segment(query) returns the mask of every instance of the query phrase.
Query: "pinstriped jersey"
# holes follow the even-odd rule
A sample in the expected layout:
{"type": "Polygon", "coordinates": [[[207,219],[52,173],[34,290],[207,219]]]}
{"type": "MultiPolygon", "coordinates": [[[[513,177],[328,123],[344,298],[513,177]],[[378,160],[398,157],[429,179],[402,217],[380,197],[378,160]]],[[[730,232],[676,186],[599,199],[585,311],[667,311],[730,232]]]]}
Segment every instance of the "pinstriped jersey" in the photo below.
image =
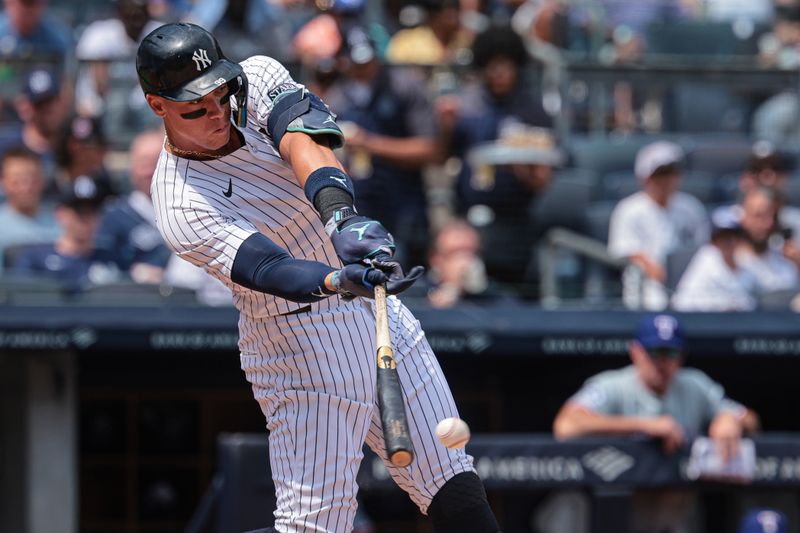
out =
{"type": "MultiPolygon", "coordinates": [[[[315,209],[308,201],[289,164],[281,158],[266,130],[272,99],[285,90],[302,86],[294,82],[285,68],[272,58],[255,55],[241,63],[249,82],[248,105],[248,126],[241,130],[246,143],[234,152],[215,160],[199,161],[176,156],[163,149],[152,180],[151,192],[156,214],[157,225],[168,246],[182,258],[202,268],[231,288],[235,305],[244,317],[261,318],[290,312],[308,305],[296,303],[271,295],[248,289],[230,281],[231,271],[240,244],[255,232],[261,233],[286,250],[293,258],[317,261],[334,266],[340,263],[315,209]]],[[[312,304],[314,310],[326,309],[336,304],[337,296],[312,304]]]]}

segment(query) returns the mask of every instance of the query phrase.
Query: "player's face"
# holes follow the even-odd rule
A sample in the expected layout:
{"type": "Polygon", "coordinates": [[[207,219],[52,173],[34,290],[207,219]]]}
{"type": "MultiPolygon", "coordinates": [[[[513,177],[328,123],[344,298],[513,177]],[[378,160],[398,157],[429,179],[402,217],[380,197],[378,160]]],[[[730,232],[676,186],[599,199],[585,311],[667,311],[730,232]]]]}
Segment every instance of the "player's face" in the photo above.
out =
{"type": "Polygon", "coordinates": [[[219,149],[226,145],[230,138],[232,124],[231,119],[230,96],[227,85],[223,85],[216,90],[197,100],[188,102],[176,102],[148,94],[148,101],[156,114],[163,118],[168,137],[174,145],[181,149],[190,151],[207,152],[219,149]]]}
{"type": "Polygon", "coordinates": [[[631,358],[636,368],[641,382],[648,388],[658,394],[662,394],[667,391],[675,375],[682,365],[683,357],[681,352],[672,350],[647,350],[637,342],[632,342],[630,348],[631,358]]]}

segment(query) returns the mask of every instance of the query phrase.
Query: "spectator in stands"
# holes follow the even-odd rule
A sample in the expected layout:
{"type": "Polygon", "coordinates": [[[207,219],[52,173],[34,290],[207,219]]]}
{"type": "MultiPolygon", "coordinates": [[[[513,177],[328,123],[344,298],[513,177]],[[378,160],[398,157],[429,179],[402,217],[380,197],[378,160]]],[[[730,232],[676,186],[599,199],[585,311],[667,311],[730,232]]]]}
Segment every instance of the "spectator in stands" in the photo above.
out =
{"type": "Polygon", "coordinates": [[[121,270],[128,272],[131,278],[138,283],[160,283],[163,277],[163,273],[171,254],[155,226],[155,216],[150,195],[150,186],[153,174],[164,143],[164,133],[160,130],[149,130],[137,135],[132,142],[129,153],[128,174],[132,190],[128,195],[115,201],[103,214],[97,236],[97,247],[104,250],[115,257],[117,265],[121,270]]]}
{"type": "Polygon", "coordinates": [[[779,193],[776,189],[760,186],[746,193],[741,204],[741,224],[747,236],[746,244],[737,251],[736,259],[740,267],[755,277],[759,292],[765,293],[795,288],[800,281],[798,264],[786,256],[783,250],[784,241],[776,232],[778,225],[778,211],[782,201],[779,193]]]}
{"type": "MultiPolygon", "coordinates": [[[[3,254],[6,248],[17,245],[50,242],[58,236],[58,228],[52,209],[42,205],[42,195],[44,188],[44,180],[39,156],[25,148],[15,148],[6,151],[0,164],[0,177],[6,201],[0,205],[0,259],[4,259],[3,254]]],[[[5,261],[0,261],[1,271],[5,261]]]]}
{"type": "Polygon", "coordinates": [[[703,246],[696,252],[679,282],[675,293],[672,298],[673,308],[679,311],[748,311],[756,308],[756,281],[751,273],[739,267],[735,257],[737,251],[744,242],[745,234],[738,220],[722,213],[716,213],[712,218],[712,229],[711,242],[703,246]]]}
{"type": "Polygon", "coordinates": [[[191,11],[183,20],[196,23],[213,32],[218,37],[222,49],[226,51],[235,62],[256,54],[265,54],[280,60],[288,59],[292,35],[301,24],[311,16],[314,5],[331,4],[330,0],[325,2],[309,2],[297,0],[205,0],[200,2],[196,2],[191,11]]]}
{"type": "MultiPolygon", "coordinates": [[[[686,354],[684,337],[678,318],[668,314],[649,314],[640,321],[635,338],[629,345],[629,354],[633,364],[621,369],[603,372],[587,380],[583,387],[566,402],[555,418],[553,429],[556,439],[571,439],[595,435],[645,436],[660,440],[664,453],[673,453],[707,431],[723,458],[727,460],[736,453],[742,435],[759,430],[759,419],[753,411],[726,397],[723,387],[699,370],[682,367],[686,354]]],[[[691,494],[675,491],[635,492],[632,510],[632,532],[672,531],[684,531],[694,506],[691,494]]]]}
{"type": "MultiPolygon", "coordinates": [[[[753,146],[751,155],[746,167],[739,177],[738,186],[739,197],[736,204],[720,207],[714,210],[714,214],[719,213],[726,217],[741,218],[742,212],[741,200],[746,193],[759,186],[771,187],[785,194],[788,178],[795,168],[795,161],[792,155],[782,150],[777,149],[775,145],[768,141],[757,141],[753,146]]],[[[793,206],[782,204],[779,209],[779,229],[791,233],[794,241],[800,241],[800,208],[793,206]]]]}
{"type": "Polygon", "coordinates": [[[114,282],[120,279],[120,273],[115,264],[113,255],[95,247],[95,235],[103,199],[91,181],[76,182],[75,188],[63,194],[56,209],[56,217],[61,230],[60,235],[54,243],[31,246],[19,254],[11,268],[14,273],[52,278],[61,282],[68,291],[77,292],[91,286],[114,282]]]}
{"type": "Polygon", "coordinates": [[[615,207],[610,217],[608,250],[613,256],[629,259],[631,264],[623,273],[623,299],[627,307],[635,309],[662,310],[668,305],[668,295],[664,285],[667,275],[665,267],[667,255],[679,247],[705,244],[709,238],[709,226],[704,206],[694,197],[678,190],[680,185],[684,155],[683,150],[676,144],[665,141],[658,141],[642,148],[637,154],[634,171],[642,190],[622,199],[615,207]]]}
{"type": "MultiPolygon", "coordinates": [[[[148,0],[116,0],[116,17],[92,22],[84,30],[77,41],[76,56],[81,65],[75,88],[76,109],[80,115],[97,117],[102,115],[106,109],[106,99],[109,93],[111,78],[111,63],[116,62],[132,62],[139,42],[151,31],[162,24],[149,18],[148,0]]],[[[131,79],[135,81],[135,72],[131,66],[131,79]]],[[[141,93],[136,86],[136,94],[141,93]]]]}
{"type": "Polygon", "coordinates": [[[394,64],[419,65],[446,65],[454,63],[465,63],[468,57],[468,52],[471,41],[471,32],[462,27],[460,17],[460,5],[458,0],[421,0],[418,4],[426,9],[427,19],[419,26],[399,30],[390,39],[386,53],[387,61],[394,64]]]}
{"type": "Polygon", "coordinates": [[[562,0],[524,0],[515,11],[511,20],[511,24],[518,33],[524,37],[532,54],[545,43],[550,47],[565,49],[570,47],[568,27],[569,3],[562,0]]]}
{"type": "MultiPolygon", "coordinates": [[[[760,54],[759,59],[764,66],[788,69],[797,69],[800,65],[800,5],[793,0],[789,2],[776,2],[772,32],[762,37],[759,42],[760,54]]],[[[794,88],[790,88],[774,95],[758,107],[753,116],[753,136],[759,139],[768,140],[781,147],[796,147],[800,141],[800,122],[796,118],[800,112],[800,101],[794,88]]]]}
{"type": "Polygon", "coordinates": [[[424,262],[428,238],[427,208],[422,171],[425,166],[439,160],[438,136],[433,108],[427,96],[423,78],[415,71],[408,71],[398,68],[386,68],[378,57],[373,43],[363,28],[355,26],[348,31],[343,49],[342,77],[331,86],[326,95],[327,103],[336,114],[346,136],[344,161],[352,178],[359,201],[359,213],[380,218],[396,239],[399,253],[407,263],[424,262]]]}
{"type": "Polygon", "coordinates": [[[67,107],[62,90],[60,78],[54,71],[41,68],[35,68],[27,73],[19,95],[16,101],[16,111],[22,122],[20,126],[4,132],[0,140],[0,155],[12,147],[23,146],[41,156],[44,175],[47,183],[54,181],[55,169],[54,151],[59,128],[66,114],[67,107]]]}
{"type": "Polygon", "coordinates": [[[336,0],[328,8],[322,8],[320,13],[305,24],[299,29],[292,39],[292,55],[296,58],[305,66],[314,68],[322,62],[329,62],[334,61],[344,42],[344,37],[349,29],[355,26],[362,26],[376,45],[379,57],[381,51],[371,27],[363,26],[361,19],[366,4],[365,0],[336,0]]]}
{"type": "Polygon", "coordinates": [[[515,295],[509,290],[503,288],[487,276],[482,254],[480,233],[464,219],[453,219],[444,224],[433,239],[428,258],[429,268],[426,283],[420,284],[419,292],[423,292],[429,304],[438,308],[446,308],[467,303],[472,303],[480,305],[488,303],[513,303],[516,299],[515,295]]]}
{"type": "Polygon", "coordinates": [[[486,257],[489,275],[501,282],[518,283],[523,279],[533,237],[528,227],[528,209],[531,202],[549,183],[552,173],[552,162],[535,165],[482,164],[470,165],[469,155],[475,149],[488,143],[515,145],[520,138],[533,141],[532,149],[545,147],[549,153],[557,142],[546,129],[552,127],[552,119],[545,111],[535,89],[526,85],[522,72],[529,59],[522,39],[507,26],[491,27],[477,36],[473,45],[473,64],[482,77],[480,83],[467,85],[455,93],[441,95],[436,102],[436,109],[446,154],[454,156],[458,170],[456,189],[457,211],[482,230],[485,247],[493,252],[486,257]]]}
{"type": "Polygon", "coordinates": [[[167,285],[189,289],[194,292],[198,302],[210,306],[233,306],[231,289],[226,286],[216,278],[210,275],[203,269],[173,254],[169,259],[163,273],[163,280],[167,285]]]}
{"type": "Polygon", "coordinates": [[[67,27],[54,19],[45,15],[48,5],[48,0],[4,0],[4,11],[0,13],[0,57],[7,57],[34,62],[41,61],[63,69],[72,53],[71,32],[67,27]]]}
{"type": "Polygon", "coordinates": [[[796,69],[800,64],[800,53],[797,48],[800,44],[800,4],[794,0],[788,1],[776,1],[774,7],[774,14],[772,22],[772,31],[762,36],[759,42],[759,60],[764,66],[788,69],[796,69]]]}
{"type": "Polygon", "coordinates": [[[55,156],[58,167],[55,181],[49,192],[57,196],[63,191],[72,188],[77,180],[94,180],[100,194],[104,196],[117,195],[117,187],[113,182],[105,165],[105,158],[107,151],[107,142],[102,122],[99,118],[85,117],[74,115],[61,126],[56,144],[55,156]]]}

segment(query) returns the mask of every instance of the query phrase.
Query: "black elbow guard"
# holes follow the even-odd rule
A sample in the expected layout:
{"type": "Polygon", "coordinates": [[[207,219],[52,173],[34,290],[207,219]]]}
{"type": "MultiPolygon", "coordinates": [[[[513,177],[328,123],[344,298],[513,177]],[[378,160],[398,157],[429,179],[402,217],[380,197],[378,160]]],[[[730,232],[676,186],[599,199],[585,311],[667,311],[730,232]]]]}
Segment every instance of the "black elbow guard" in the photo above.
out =
{"type": "Polygon", "coordinates": [[[335,122],[336,117],[319,97],[303,88],[298,88],[280,93],[273,102],[273,106],[267,121],[267,132],[272,137],[275,147],[279,148],[282,137],[288,132],[302,132],[312,135],[324,135],[331,139],[331,148],[338,148],[344,145],[344,136],[341,130],[335,122]]]}

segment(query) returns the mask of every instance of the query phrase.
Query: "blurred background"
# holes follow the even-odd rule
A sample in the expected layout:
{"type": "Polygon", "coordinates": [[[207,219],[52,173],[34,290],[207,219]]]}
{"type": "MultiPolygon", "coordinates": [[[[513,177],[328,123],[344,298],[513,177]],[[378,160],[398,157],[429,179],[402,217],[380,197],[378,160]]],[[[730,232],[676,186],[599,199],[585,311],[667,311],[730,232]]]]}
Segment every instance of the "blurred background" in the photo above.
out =
{"type": "MultiPolygon", "coordinates": [[[[271,502],[264,422],[237,362],[237,316],[225,287],[171,254],[155,230],[148,186],[164,137],[138,86],[134,64],[137,43],[164,21],[192,21],[214,32],[230,60],[265,54],[283,62],[294,77],[329,103],[348,139],[339,155],[354,180],[359,212],[382,220],[396,238],[403,265],[425,264],[428,275],[403,298],[423,324],[474,435],[473,452],[505,532],[624,531],[636,504],[626,497],[638,487],[682,487],[700,498],[690,529],[646,528],[642,531],[800,531],[800,449],[797,384],[800,368],[800,41],[800,2],[793,0],[88,0],[4,0],[0,22],[0,532],[104,532],[240,531],[270,524],[271,502]],[[643,312],[672,311],[685,326],[687,365],[701,369],[761,418],[752,483],[692,482],[684,475],[690,442],[676,456],[645,439],[602,442],[598,449],[552,438],[553,422],[560,408],[591,375],[629,363],[628,343],[643,312]],[[591,496],[583,525],[545,517],[552,494],[569,489],[591,496]],[[778,512],[773,522],[748,512],[778,512]]],[[[367,455],[357,532],[431,531],[424,518],[367,455]]]]}

